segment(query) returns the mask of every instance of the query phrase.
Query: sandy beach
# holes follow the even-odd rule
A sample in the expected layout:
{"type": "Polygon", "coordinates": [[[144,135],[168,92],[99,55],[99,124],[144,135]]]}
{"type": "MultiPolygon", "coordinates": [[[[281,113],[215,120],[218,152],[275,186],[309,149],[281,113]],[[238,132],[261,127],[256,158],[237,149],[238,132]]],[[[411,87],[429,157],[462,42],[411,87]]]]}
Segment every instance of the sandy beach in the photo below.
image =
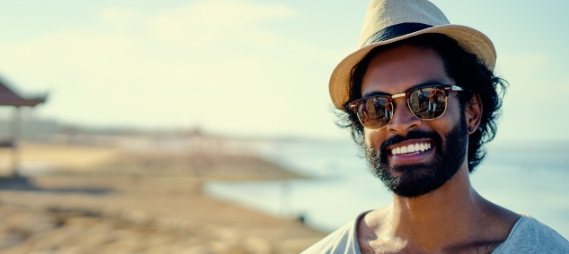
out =
{"type": "MultiPolygon", "coordinates": [[[[263,180],[301,177],[290,172],[271,162],[250,154],[237,154],[218,152],[197,152],[152,150],[136,151],[122,149],[111,146],[94,146],[63,144],[40,144],[29,143],[21,145],[22,172],[34,173],[33,177],[16,180],[4,179],[0,182],[0,253],[7,253],[236,253],[297,253],[322,237],[324,233],[309,228],[293,218],[276,218],[254,210],[207,196],[202,191],[203,184],[209,181],[224,180],[263,180]]],[[[9,153],[4,150],[0,154],[0,161],[7,162],[9,153]]]]}

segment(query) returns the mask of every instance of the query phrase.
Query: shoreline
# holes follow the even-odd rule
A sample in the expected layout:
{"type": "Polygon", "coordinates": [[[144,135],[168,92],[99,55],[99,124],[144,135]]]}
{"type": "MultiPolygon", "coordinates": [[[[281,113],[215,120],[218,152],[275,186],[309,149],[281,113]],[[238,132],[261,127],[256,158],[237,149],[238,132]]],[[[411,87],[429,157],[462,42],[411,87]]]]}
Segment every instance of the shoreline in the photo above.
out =
{"type": "MultiPolygon", "coordinates": [[[[293,219],[280,218],[205,194],[202,190],[203,183],[218,180],[272,180],[301,177],[273,163],[253,155],[197,154],[162,152],[154,153],[113,150],[107,158],[96,163],[92,161],[80,167],[64,165],[57,167],[54,174],[46,174],[33,177],[27,186],[9,187],[4,183],[0,189],[0,213],[5,218],[0,225],[0,250],[4,253],[26,253],[31,251],[54,250],[58,252],[74,251],[78,253],[154,253],[158,252],[211,253],[297,253],[323,237],[324,233],[313,229],[293,219]]],[[[52,152],[51,145],[43,145],[30,150],[23,146],[23,155],[32,159],[46,149],[52,152]]],[[[67,150],[60,147],[59,153],[68,154],[62,158],[86,156],[87,150],[78,150],[71,146],[67,150]]]]}

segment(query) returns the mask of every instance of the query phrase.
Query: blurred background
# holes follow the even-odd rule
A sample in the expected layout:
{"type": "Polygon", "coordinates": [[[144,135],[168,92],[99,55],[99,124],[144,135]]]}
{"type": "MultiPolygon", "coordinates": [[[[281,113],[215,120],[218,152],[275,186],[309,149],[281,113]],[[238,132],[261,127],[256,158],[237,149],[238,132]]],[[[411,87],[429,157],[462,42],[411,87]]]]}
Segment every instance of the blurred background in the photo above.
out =
{"type": "MultiPolygon", "coordinates": [[[[391,196],[379,182],[370,175],[347,131],[335,126],[335,114],[328,96],[328,77],[337,63],[356,48],[367,1],[212,0],[114,1],[1,1],[0,5],[0,213],[0,252],[12,253],[297,253],[361,212],[388,204],[391,196]]],[[[434,0],[452,22],[477,28],[492,39],[498,51],[497,73],[509,82],[497,137],[488,147],[488,157],[472,176],[475,187],[487,198],[520,213],[532,215],[569,238],[569,201],[565,195],[569,190],[569,142],[566,97],[569,92],[569,76],[567,70],[569,35],[560,28],[569,22],[566,12],[569,2],[557,0],[531,2],[482,0],[474,2],[434,0]]]]}

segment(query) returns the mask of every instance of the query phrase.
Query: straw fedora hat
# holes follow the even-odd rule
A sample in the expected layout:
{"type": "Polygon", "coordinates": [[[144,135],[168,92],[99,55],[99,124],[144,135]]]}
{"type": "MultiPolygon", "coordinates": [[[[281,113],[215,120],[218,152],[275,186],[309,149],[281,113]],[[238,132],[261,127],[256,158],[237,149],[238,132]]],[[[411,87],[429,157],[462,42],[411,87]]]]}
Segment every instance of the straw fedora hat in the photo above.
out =
{"type": "Polygon", "coordinates": [[[365,17],[363,28],[360,38],[359,49],[345,57],[335,68],[330,78],[329,87],[330,96],[335,107],[341,110],[349,98],[350,78],[353,67],[357,64],[374,48],[392,43],[423,34],[436,33],[445,35],[457,41],[459,45],[467,51],[476,55],[480,61],[486,65],[490,70],[494,69],[496,58],[496,51],[490,39],[482,33],[472,28],[466,26],[451,24],[439,8],[427,0],[372,0],[368,7],[365,17]]]}

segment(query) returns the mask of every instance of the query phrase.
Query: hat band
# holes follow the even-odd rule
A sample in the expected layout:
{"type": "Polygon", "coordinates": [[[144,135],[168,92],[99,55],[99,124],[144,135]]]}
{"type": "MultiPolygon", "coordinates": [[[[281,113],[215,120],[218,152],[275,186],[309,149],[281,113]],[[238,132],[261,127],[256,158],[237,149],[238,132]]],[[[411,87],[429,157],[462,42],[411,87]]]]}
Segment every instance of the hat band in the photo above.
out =
{"type": "Polygon", "coordinates": [[[374,43],[383,41],[408,34],[421,30],[428,28],[433,26],[427,24],[419,23],[405,22],[407,23],[402,23],[393,25],[385,28],[375,33],[367,39],[363,45],[368,45],[374,43]]]}

